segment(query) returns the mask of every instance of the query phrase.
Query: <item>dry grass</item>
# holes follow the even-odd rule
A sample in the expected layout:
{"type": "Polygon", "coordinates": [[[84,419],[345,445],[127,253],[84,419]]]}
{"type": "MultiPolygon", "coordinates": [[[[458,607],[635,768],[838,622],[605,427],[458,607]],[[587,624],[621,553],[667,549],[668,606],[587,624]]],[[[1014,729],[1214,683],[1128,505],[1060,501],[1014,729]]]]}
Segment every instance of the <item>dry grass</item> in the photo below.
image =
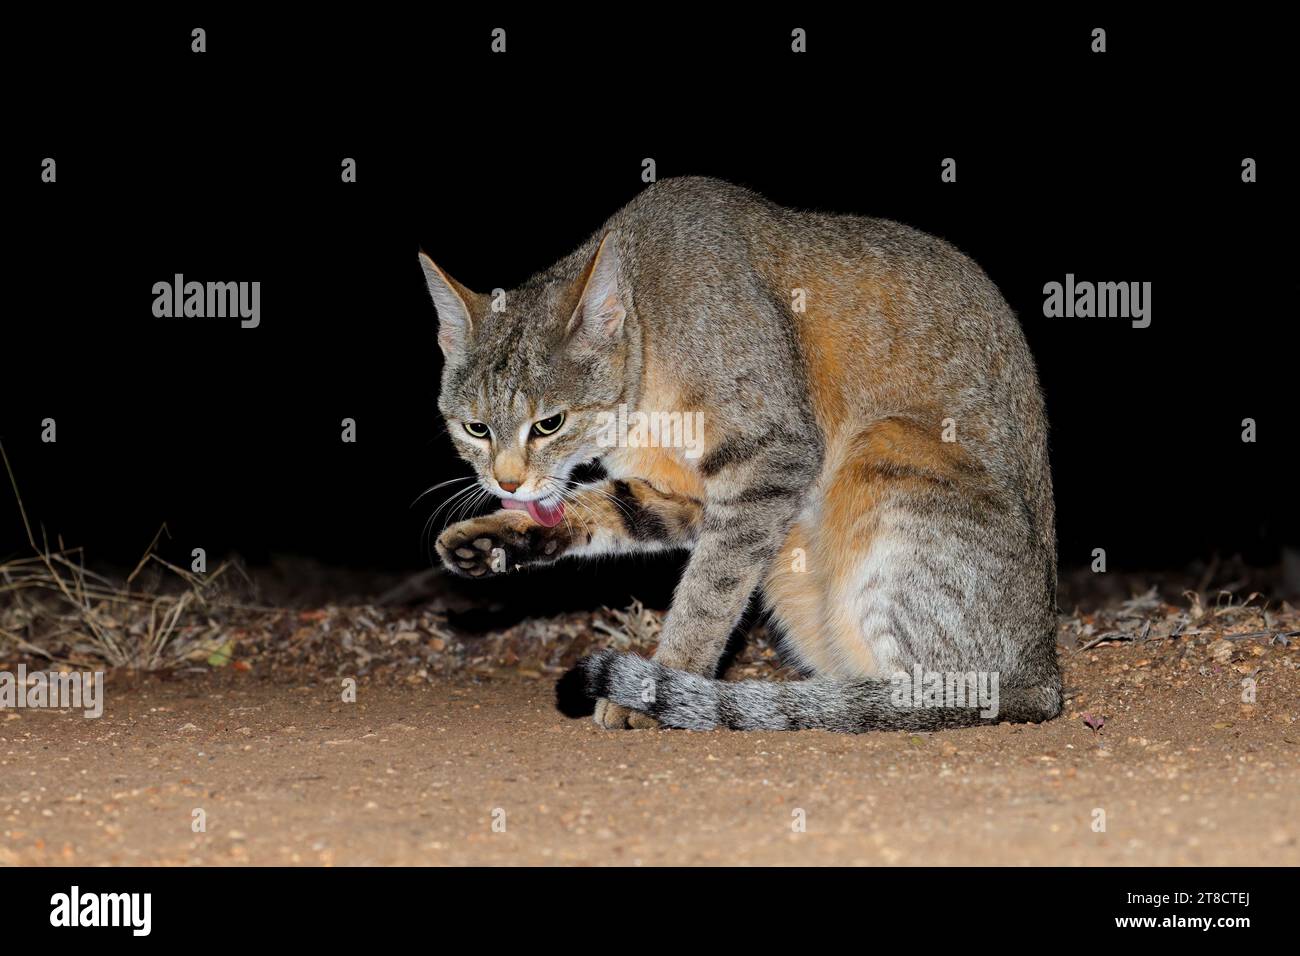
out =
{"type": "Polygon", "coordinates": [[[662,614],[645,607],[639,599],[634,599],[632,605],[623,610],[604,608],[604,612],[611,620],[596,620],[593,624],[594,629],[610,638],[611,646],[620,650],[627,650],[656,645],[662,626],[662,614]]]}
{"type": "Polygon", "coordinates": [[[1185,605],[1175,605],[1163,599],[1155,586],[1124,601],[1103,603],[1086,613],[1077,609],[1059,619],[1058,644],[1072,652],[1086,651],[1106,644],[1159,642],[1201,637],[1208,640],[1224,642],[1255,640],[1286,645],[1300,636],[1300,613],[1287,602],[1274,603],[1264,600],[1262,594],[1252,591],[1242,599],[1232,590],[1215,590],[1212,602],[1199,590],[1185,590],[1182,595],[1185,605]]]}
{"type": "MultiPolygon", "coordinates": [[[[485,679],[511,673],[538,679],[560,675],[582,655],[606,647],[651,654],[659,639],[664,613],[634,601],[629,607],[528,618],[487,633],[460,633],[455,624],[456,602],[445,588],[428,586],[441,572],[432,568],[369,602],[363,596],[340,604],[320,596],[302,608],[258,606],[255,587],[236,562],[224,562],[206,575],[166,562],[156,551],[164,525],[131,573],[118,582],[85,568],[83,551],[36,541],[4,449],[0,445],[32,554],[0,564],[0,656],[42,659],[62,668],[97,664],[145,671],[230,665],[268,675],[307,671],[422,682],[460,674],[485,679]]],[[[1260,597],[1278,590],[1276,582],[1215,561],[1200,575],[1175,574],[1155,588],[1151,576],[1078,574],[1064,585],[1057,640],[1065,661],[1121,646],[1173,649],[1183,658],[1193,646],[1205,646],[1216,664],[1234,663],[1270,647],[1290,648],[1300,636],[1300,611],[1290,603],[1260,597]]],[[[770,635],[760,623],[730,666],[728,677],[794,677],[794,672],[782,667],[770,635]]]]}
{"type": "Polygon", "coordinates": [[[166,528],[164,524],[126,581],[116,582],[85,568],[83,550],[50,545],[47,539],[37,543],[6,453],[0,444],[0,452],[14,493],[32,554],[0,564],[0,652],[8,645],[23,655],[37,656],[57,665],[75,666],[90,662],[143,670],[165,669],[186,662],[212,659],[226,651],[233,617],[249,612],[278,613],[274,609],[254,607],[235,600],[235,594],[249,582],[235,563],[226,561],[207,574],[197,574],[165,561],[154,550],[166,528]]]}

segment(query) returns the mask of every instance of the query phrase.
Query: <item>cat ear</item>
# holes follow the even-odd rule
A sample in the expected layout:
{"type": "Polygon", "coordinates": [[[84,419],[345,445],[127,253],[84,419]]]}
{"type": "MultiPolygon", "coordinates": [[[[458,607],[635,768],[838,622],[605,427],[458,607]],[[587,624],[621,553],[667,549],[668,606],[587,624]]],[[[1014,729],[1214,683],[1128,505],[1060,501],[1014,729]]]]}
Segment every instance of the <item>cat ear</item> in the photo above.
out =
{"type": "Polygon", "coordinates": [[[581,290],[577,305],[566,329],[566,335],[573,337],[580,336],[591,342],[608,342],[620,337],[627,312],[618,287],[619,255],[615,239],[610,233],[605,233],[580,282],[581,290]]]}
{"type": "Polygon", "coordinates": [[[445,357],[449,357],[465,348],[472,332],[473,324],[470,311],[470,302],[478,297],[443,271],[422,251],[419,256],[429,290],[436,308],[439,320],[438,343],[445,357]]]}

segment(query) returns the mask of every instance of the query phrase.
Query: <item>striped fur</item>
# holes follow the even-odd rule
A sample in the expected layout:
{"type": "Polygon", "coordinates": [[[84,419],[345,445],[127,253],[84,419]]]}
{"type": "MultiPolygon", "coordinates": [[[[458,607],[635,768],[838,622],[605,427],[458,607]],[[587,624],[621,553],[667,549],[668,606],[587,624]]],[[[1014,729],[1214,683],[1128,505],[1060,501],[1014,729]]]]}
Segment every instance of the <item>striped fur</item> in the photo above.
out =
{"type": "Polygon", "coordinates": [[[717,729],[783,731],[818,729],[849,734],[878,730],[933,731],[1000,722],[1039,722],[1058,714],[1062,702],[1058,687],[1001,687],[998,714],[985,717],[977,706],[931,708],[903,706],[896,701],[893,683],[886,677],[839,681],[817,678],[801,681],[778,682],[751,680],[728,682],[688,673],[627,652],[604,651],[583,659],[557,686],[557,704],[569,717],[590,714],[597,699],[607,699],[618,706],[650,716],[660,727],[703,731],[717,729]]]}

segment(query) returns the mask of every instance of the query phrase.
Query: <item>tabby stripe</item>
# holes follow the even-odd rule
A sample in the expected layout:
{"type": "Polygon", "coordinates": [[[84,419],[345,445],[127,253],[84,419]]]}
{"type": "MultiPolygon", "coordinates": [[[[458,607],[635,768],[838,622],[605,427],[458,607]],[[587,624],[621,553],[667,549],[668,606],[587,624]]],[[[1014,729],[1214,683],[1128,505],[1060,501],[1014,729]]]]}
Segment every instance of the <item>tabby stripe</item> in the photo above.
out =
{"type": "Polygon", "coordinates": [[[610,670],[616,659],[608,655],[599,655],[589,659],[588,664],[588,690],[592,698],[603,698],[608,696],[610,684],[610,670]]]}
{"type": "Polygon", "coordinates": [[[751,530],[729,530],[728,525],[719,528],[705,528],[717,532],[721,532],[724,536],[722,544],[728,552],[741,548],[751,548],[768,543],[772,538],[771,532],[763,527],[751,530]]]}
{"type": "Polygon", "coordinates": [[[734,496],[716,499],[712,503],[716,505],[727,506],[746,504],[752,504],[764,501],[794,496],[801,493],[801,489],[789,486],[774,484],[767,484],[754,486],[734,496]]]}
{"type": "Polygon", "coordinates": [[[619,480],[612,484],[613,497],[624,506],[616,510],[629,537],[635,540],[646,541],[661,541],[669,539],[669,530],[662,517],[655,511],[646,507],[633,491],[627,481],[619,480]]]}
{"type": "Polygon", "coordinates": [[[706,477],[712,477],[726,467],[745,462],[757,456],[770,441],[769,437],[765,436],[757,439],[741,438],[726,440],[703,457],[699,464],[699,472],[706,477]]]}
{"type": "Polygon", "coordinates": [[[748,722],[742,708],[737,705],[730,695],[726,693],[724,688],[719,688],[716,697],[716,725],[730,729],[742,729],[748,722]]]}

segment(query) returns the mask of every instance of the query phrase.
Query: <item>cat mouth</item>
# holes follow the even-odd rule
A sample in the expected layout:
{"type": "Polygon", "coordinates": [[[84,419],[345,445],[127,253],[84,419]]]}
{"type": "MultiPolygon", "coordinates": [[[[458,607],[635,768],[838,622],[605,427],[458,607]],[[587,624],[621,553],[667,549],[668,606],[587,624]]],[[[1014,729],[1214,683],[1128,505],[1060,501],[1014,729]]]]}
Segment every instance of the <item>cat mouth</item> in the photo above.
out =
{"type": "Polygon", "coordinates": [[[552,504],[542,500],[521,501],[512,499],[502,499],[503,509],[526,511],[534,521],[545,527],[552,527],[559,523],[564,517],[564,506],[563,501],[557,499],[552,504]]]}

